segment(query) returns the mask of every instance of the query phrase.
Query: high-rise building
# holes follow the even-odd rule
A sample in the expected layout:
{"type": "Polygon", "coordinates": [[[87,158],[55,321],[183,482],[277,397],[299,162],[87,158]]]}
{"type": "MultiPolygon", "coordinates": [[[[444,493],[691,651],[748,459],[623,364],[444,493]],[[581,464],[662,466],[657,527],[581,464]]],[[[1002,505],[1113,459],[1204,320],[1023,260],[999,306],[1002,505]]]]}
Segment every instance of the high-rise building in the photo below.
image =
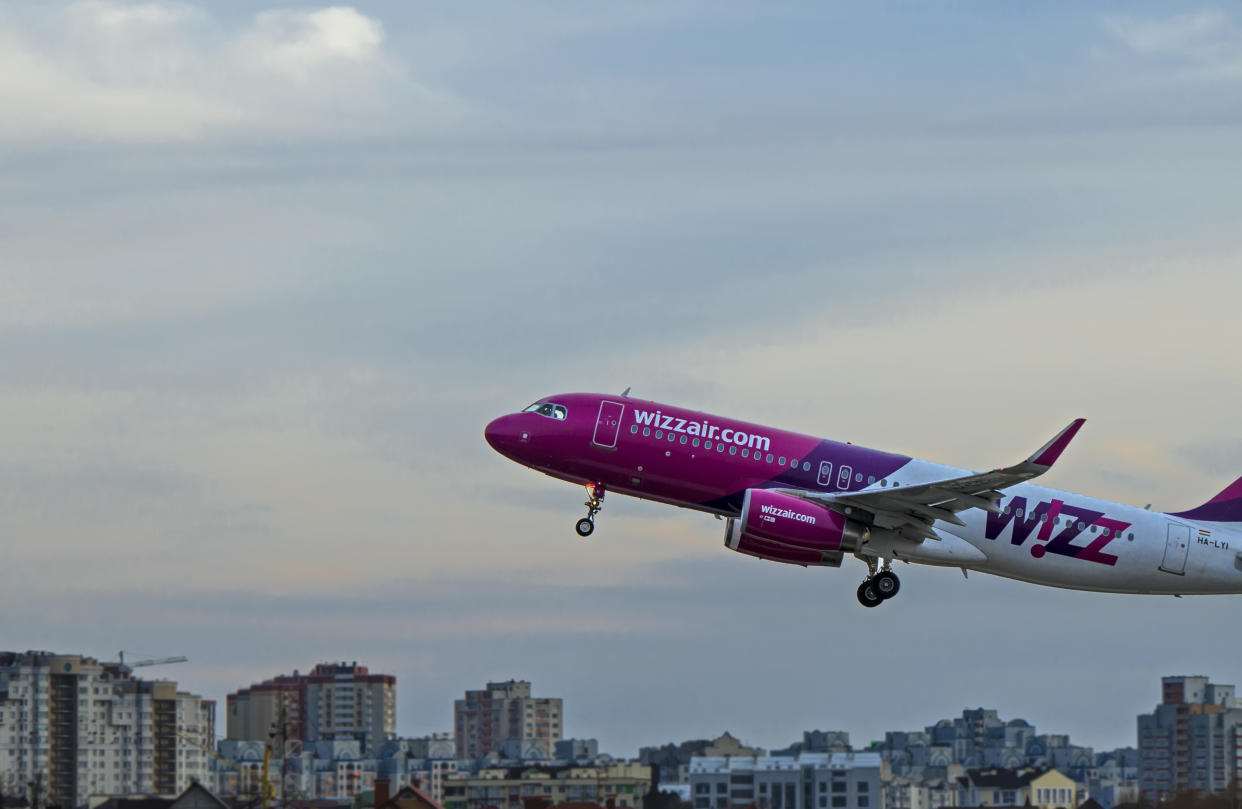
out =
{"type": "Polygon", "coordinates": [[[466,691],[464,699],[456,700],[454,733],[458,758],[476,759],[491,753],[514,759],[548,759],[553,756],[555,744],[563,739],[563,706],[561,698],[535,698],[531,696],[531,684],[527,681],[510,680],[503,682],[488,682],[485,689],[466,691]]]}
{"type": "Polygon", "coordinates": [[[177,794],[194,782],[208,779],[208,752],[214,744],[215,702],[178,690],[175,682],[134,679],[129,668],[119,663],[103,663],[88,657],[40,652],[0,652],[0,772],[14,773],[18,782],[41,781],[49,802],[74,807],[91,795],[138,793],[177,794]]]}
{"type": "Polygon", "coordinates": [[[1171,793],[1182,790],[1221,791],[1242,771],[1242,706],[1236,699],[1234,686],[1212,684],[1204,676],[1173,676],[1162,678],[1162,701],[1151,714],[1139,715],[1137,719],[1139,755],[1139,783],[1142,797],[1153,804],[1171,793]]]}
{"type": "Polygon", "coordinates": [[[396,736],[396,687],[394,675],[370,674],[367,668],[354,663],[320,663],[305,675],[296,671],[241,689],[227,697],[227,738],[234,741],[255,740],[299,741],[306,742],[358,740],[363,754],[370,754],[387,740],[396,736]]]}
{"type": "Polygon", "coordinates": [[[759,809],[884,809],[881,791],[882,759],[877,753],[803,753],[795,757],[763,756],[693,757],[690,762],[688,779],[694,809],[743,809],[750,806],[759,809]]]}

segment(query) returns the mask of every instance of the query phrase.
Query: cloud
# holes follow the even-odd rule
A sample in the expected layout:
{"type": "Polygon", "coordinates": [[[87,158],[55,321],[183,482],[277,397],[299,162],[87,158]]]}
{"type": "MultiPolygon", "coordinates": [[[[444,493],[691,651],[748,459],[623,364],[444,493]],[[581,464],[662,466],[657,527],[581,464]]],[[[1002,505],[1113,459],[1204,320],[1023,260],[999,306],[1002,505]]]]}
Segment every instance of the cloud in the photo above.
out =
{"type": "Polygon", "coordinates": [[[235,23],[214,17],[203,7],[161,2],[135,4],[98,0],[83,0],[0,15],[0,103],[7,112],[0,122],[0,140],[21,143],[52,141],[134,142],[193,141],[209,137],[252,134],[317,134],[369,132],[398,122],[420,126],[452,118],[461,106],[446,94],[423,87],[386,50],[383,24],[351,7],[337,6],[304,11],[262,11],[235,23]]]}
{"type": "Polygon", "coordinates": [[[1139,18],[1128,16],[1111,16],[1104,19],[1105,29],[1132,54],[1182,70],[1186,75],[1203,78],[1242,78],[1242,28],[1228,15],[1219,11],[1202,11],[1162,18],[1139,18]]]}
{"type": "Polygon", "coordinates": [[[332,7],[310,12],[276,11],[262,12],[256,16],[254,28],[244,34],[238,45],[255,64],[301,82],[307,82],[329,70],[348,65],[371,65],[382,59],[381,47],[384,36],[381,24],[348,7],[332,7]]]}

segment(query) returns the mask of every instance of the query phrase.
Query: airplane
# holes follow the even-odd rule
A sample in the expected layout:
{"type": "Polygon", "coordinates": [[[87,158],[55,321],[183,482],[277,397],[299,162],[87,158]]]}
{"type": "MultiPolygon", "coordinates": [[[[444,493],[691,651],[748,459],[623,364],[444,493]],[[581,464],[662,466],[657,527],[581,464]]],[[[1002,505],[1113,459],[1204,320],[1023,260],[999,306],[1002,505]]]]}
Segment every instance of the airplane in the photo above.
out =
{"type": "Polygon", "coordinates": [[[606,493],[621,494],[714,514],[726,521],[724,545],[741,554],[795,566],[840,567],[847,553],[866,563],[867,573],[856,593],[860,604],[871,609],[898,594],[901,582],[892,568],[895,561],[960,568],[1053,587],[1100,592],[1173,595],[1242,593],[1242,477],[1200,507],[1167,514],[1031,484],[1053,466],[1085,422],[1077,418],[1021,463],[981,473],[631,397],[628,389],[621,395],[570,393],[545,397],[521,411],[493,419],[483,431],[490,446],[507,458],[563,481],[585,485],[587,514],[575,523],[578,536],[591,536],[606,493]]]}

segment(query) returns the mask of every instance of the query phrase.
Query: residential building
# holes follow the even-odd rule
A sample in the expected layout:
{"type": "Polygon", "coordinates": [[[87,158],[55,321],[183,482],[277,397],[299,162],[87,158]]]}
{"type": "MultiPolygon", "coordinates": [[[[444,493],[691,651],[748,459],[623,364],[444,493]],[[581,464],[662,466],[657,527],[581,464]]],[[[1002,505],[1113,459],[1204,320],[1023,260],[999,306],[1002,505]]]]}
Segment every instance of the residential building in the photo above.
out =
{"type": "MultiPolygon", "coordinates": [[[[660,746],[641,747],[639,751],[640,763],[657,767],[660,785],[686,782],[689,765],[693,757],[709,757],[738,756],[761,757],[766,754],[762,748],[746,746],[727,731],[713,740],[704,739],[690,740],[675,744],[671,743],[660,746]]],[[[788,755],[797,755],[791,751],[788,755]]]]}
{"type": "Polygon", "coordinates": [[[454,701],[454,732],[458,759],[478,759],[492,753],[511,759],[526,760],[551,759],[554,753],[555,744],[563,739],[563,706],[561,698],[536,698],[531,696],[531,684],[526,681],[509,680],[504,682],[488,682],[485,689],[466,691],[464,699],[454,701]]]}
{"type": "Polygon", "coordinates": [[[530,765],[483,768],[476,773],[459,773],[446,779],[444,809],[524,809],[525,803],[533,799],[542,799],[554,804],[570,802],[593,802],[609,809],[643,809],[643,801],[651,786],[651,768],[635,762],[618,762],[594,766],[568,765],[530,765]]]}
{"type": "Polygon", "coordinates": [[[437,801],[443,801],[445,781],[457,772],[459,763],[455,757],[455,745],[451,734],[433,734],[425,737],[392,740],[381,747],[378,755],[380,776],[395,786],[416,784],[437,801]]]}
{"type": "Polygon", "coordinates": [[[960,787],[959,806],[1021,807],[1030,806],[1040,809],[1074,809],[1078,804],[1079,786],[1074,780],[1054,769],[1023,768],[1019,769],[999,768],[969,769],[959,780],[960,787]]]}
{"type": "Polygon", "coordinates": [[[390,783],[385,779],[380,779],[375,782],[374,796],[372,804],[375,809],[445,809],[438,799],[416,785],[406,785],[400,786],[395,794],[390,794],[390,783]]]}
{"type": "Polygon", "coordinates": [[[930,767],[932,777],[941,777],[941,770],[951,764],[958,764],[971,769],[987,769],[1056,768],[1078,781],[1085,781],[1094,762],[1094,751],[1090,748],[1071,744],[1068,736],[1061,734],[1038,734],[1035,727],[1023,719],[1002,720],[994,709],[965,709],[960,717],[941,720],[919,732],[891,731],[877,749],[896,775],[919,774],[930,767]]]}
{"type": "Polygon", "coordinates": [[[574,761],[595,759],[599,757],[598,743],[596,739],[575,739],[564,739],[555,744],[554,755],[557,760],[572,762],[574,761]]]}
{"type": "Polygon", "coordinates": [[[753,805],[758,809],[884,809],[881,787],[882,758],[876,753],[804,753],[795,757],[765,756],[695,757],[691,759],[688,776],[694,809],[744,809],[753,805]]]}
{"type": "Polygon", "coordinates": [[[1242,770],[1242,705],[1236,699],[1234,685],[1212,684],[1203,676],[1171,676],[1162,678],[1162,701],[1151,714],[1139,715],[1137,721],[1139,756],[1139,784],[1142,798],[1154,804],[1175,791],[1194,790],[1213,792],[1224,790],[1242,770]]]}
{"type": "MultiPolygon", "coordinates": [[[[848,752],[852,750],[848,732],[842,731],[832,731],[812,730],[803,732],[803,740],[794,743],[787,748],[771,751],[772,756],[796,756],[802,753],[821,752],[848,752]]],[[[709,753],[705,755],[719,755],[716,753],[709,753]]],[[[753,752],[749,755],[763,754],[753,752]]]]}
{"type": "Polygon", "coordinates": [[[223,801],[199,782],[192,782],[179,795],[163,797],[140,796],[130,797],[112,797],[97,803],[91,803],[92,809],[236,809],[223,801]]]}
{"type": "Polygon", "coordinates": [[[236,741],[276,739],[280,750],[287,750],[285,742],[358,741],[364,753],[370,753],[396,735],[396,679],[391,675],[370,673],[368,668],[354,663],[319,663],[306,675],[297,671],[243,688],[227,697],[227,739],[236,741]]]}
{"type": "Polygon", "coordinates": [[[93,794],[143,793],[173,795],[209,775],[208,755],[214,740],[215,702],[178,690],[176,682],[134,679],[130,667],[83,656],[32,651],[23,653],[0,651],[0,771],[13,773],[20,783],[42,777],[48,802],[74,807],[93,794]]]}

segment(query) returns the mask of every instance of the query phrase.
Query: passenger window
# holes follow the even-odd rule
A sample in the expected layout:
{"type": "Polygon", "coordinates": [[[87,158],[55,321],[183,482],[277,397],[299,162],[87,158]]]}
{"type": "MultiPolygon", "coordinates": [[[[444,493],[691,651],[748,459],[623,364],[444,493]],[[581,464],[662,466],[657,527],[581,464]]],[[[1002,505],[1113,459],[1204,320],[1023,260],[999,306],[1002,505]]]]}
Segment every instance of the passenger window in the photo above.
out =
{"type": "Polygon", "coordinates": [[[637,434],[638,432],[638,425],[636,424],[631,426],[631,433],[633,434],[637,434]]]}
{"type": "Polygon", "coordinates": [[[745,448],[741,449],[741,454],[743,458],[748,458],[749,456],[749,450],[745,448]]]}
{"type": "Polygon", "coordinates": [[[784,466],[786,463],[786,458],[783,456],[781,456],[778,461],[778,465],[784,466]]]}
{"type": "Polygon", "coordinates": [[[874,483],[876,479],[873,475],[869,475],[867,478],[868,485],[874,484],[874,483]]]}
{"type": "Polygon", "coordinates": [[[658,439],[662,439],[663,437],[663,431],[658,429],[655,432],[655,438],[658,439]]]}
{"type": "Polygon", "coordinates": [[[737,445],[733,445],[729,447],[729,454],[732,455],[736,455],[737,453],[737,445]]]}
{"type": "Polygon", "coordinates": [[[688,443],[688,437],[684,434],[680,436],[680,443],[684,445],[688,443]]]}
{"type": "Polygon", "coordinates": [[[726,444],[721,443],[717,443],[716,448],[717,452],[724,453],[726,444]]]}
{"type": "Polygon", "coordinates": [[[802,464],[802,470],[805,472],[810,471],[811,466],[809,461],[804,461],[802,464]]]}
{"type": "Polygon", "coordinates": [[[668,440],[673,443],[676,439],[676,435],[672,432],[671,431],[667,433],[668,440]]]}
{"type": "Polygon", "coordinates": [[[856,482],[861,482],[863,477],[861,473],[857,473],[854,477],[856,482]]]}
{"type": "Polygon", "coordinates": [[[644,427],[643,430],[643,437],[647,437],[651,435],[651,428],[649,427],[644,427]]]}
{"type": "Polygon", "coordinates": [[[765,456],[765,462],[770,464],[773,460],[773,454],[769,453],[765,456]]]}
{"type": "Polygon", "coordinates": [[[691,443],[692,443],[692,446],[697,448],[700,444],[700,439],[698,438],[694,438],[691,443]]]}
{"type": "MultiPolygon", "coordinates": [[[[705,441],[703,445],[705,449],[706,450],[710,451],[712,448],[712,442],[710,441],[705,441]]],[[[697,438],[696,441],[697,443],[697,438]]]]}

